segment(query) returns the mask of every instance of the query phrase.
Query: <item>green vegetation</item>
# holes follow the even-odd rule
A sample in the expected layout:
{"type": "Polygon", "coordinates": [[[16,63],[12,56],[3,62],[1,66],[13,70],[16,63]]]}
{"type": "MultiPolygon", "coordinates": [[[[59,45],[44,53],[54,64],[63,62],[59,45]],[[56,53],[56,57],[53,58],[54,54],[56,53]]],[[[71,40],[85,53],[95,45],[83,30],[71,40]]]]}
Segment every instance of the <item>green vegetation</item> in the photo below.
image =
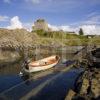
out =
{"type": "Polygon", "coordinates": [[[99,36],[95,37],[95,36],[91,38],[89,38],[86,36],[84,34],[82,29],[80,29],[80,35],[79,35],[72,33],[71,34],[67,32],[59,31],[53,31],[47,32],[43,30],[38,30],[34,32],[37,33],[37,34],[41,40],[41,43],[46,44],[47,44],[47,45],[51,43],[52,45],[53,43],[51,42],[56,42],[53,44],[57,45],[55,44],[66,45],[64,46],[68,45],[72,46],[83,45],[91,45],[98,44],[99,46],[100,42],[100,37],[99,36]]]}
{"type": "Polygon", "coordinates": [[[53,31],[47,32],[43,30],[37,30],[33,32],[37,33],[38,37],[39,35],[40,40],[38,40],[42,43],[40,44],[46,44],[46,45],[50,44],[54,44],[55,46],[59,44],[60,45],[66,45],[64,46],[69,45],[87,45],[85,44],[89,41],[88,40],[86,36],[78,35],[73,33],[69,33],[61,31],[53,31]]]}
{"type": "Polygon", "coordinates": [[[66,38],[66,35],[65,37],[66,34],[62,34],[65,32],[57,31],[47,32],[41,29],[42,30],[37,30],[33,32],[38,33],[36,34],[41,37],[54,38],[58,38],[56,39],[61,38],[66,38]]]}
{"type": "Polygon", "coordinates": [[[80,35],[84,35],[83,29],[81,28],[80,27],[79,34],[80,35]]]}
{"type": "Polygon", "coordinates": [[[0,46],[7,47],[13,47],[11,48],[15,47],[13,48],[20,47],[26,47],[30,46],[29,47],[38,45],[53,46],[64,46],[68,45],[72,46],[83,45],[93,45],[95,44],[100,45],[100,36],[95,36],[91,38],[86,37],[88,36],[73,34],[75,33],[71,34],[66,32],[60,31],[52,31],[48,32],[43,30],[40,30],[29,32],[24,29],[9,30],[5,29],[0,29],[0,46]]]}
{"type": "Polygon", "coordinates": [[[38,19],[37,22],[45,22],[45,20],[43,19],[38,19]]]}

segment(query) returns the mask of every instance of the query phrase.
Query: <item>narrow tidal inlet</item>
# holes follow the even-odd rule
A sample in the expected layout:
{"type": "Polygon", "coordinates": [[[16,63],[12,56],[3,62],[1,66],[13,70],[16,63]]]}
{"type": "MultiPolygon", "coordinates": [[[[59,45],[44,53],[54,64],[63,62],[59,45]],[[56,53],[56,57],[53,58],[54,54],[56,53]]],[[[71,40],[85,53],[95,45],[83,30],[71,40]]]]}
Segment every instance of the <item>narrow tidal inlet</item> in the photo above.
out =
{"type": "MultiPolygon", "coordinates": [[[[16,100],[20,99],[25,100],[41,100],[41,97],[44,100],[63,100],[67,94],[69,90],[69,89],[73,89],[75,88],[74,85],[79,74],[83,72],[83,69],[73,69],[68,70],[68,65],[73,64],[74,62],[70,60],[72,60],[74,55],[69,53],[65,53],[61,51],[60,53],[58,52],[53,52],[52,55],[55,54],[60,56],[61,58],[60,62],[53,68],[52,68],[48,70],[36,73],[31,74],[27,77],[19,75],[21,69],[22,63],[22,61],[19,62],[21,63],[9,64],[1,67],[0,70],[0,98],[3,98],[11,100],[11,99],[16,100]],[[62,62],[64,62],[67,61],[67,64],[62,62]]],[[[42,53],[44,54],[39,54],[36,56],[34,56],[34,59],[39,59],[50,56],[51,54],[47,53],[49,54],[42,53]]]]}
{"type": "Polygon", "coordinates": [[[42,59],[46,57],[48,57],[52,55],[59,55],[61,59],[60,58],[60,63],[61,63],[68,60],[72,60],[74,55],[73,54],[70,50],[68,52],[64,51],[67,49],[63,50],[59,50],[53,49],[55,50],[49,49],[48,48],[44,50],[45,49],[38,49],[40,48],[36,49],[33,53],[32,51],[33,56],[32,54],[30,58],[30,54],[29,54],[32,50],[29,52],[28,53],[24,52],[24,58],[22,58],[22,60],[18,62],[12,63],[8,64],[10,63],[6,64],[8,63],[4,64],[0,64],[0,75],[7,75],[11,74],[9,75],[15,74],[19,74],[19,73],[21,70],[23,63],[25,59],[33,59],[34,61],[37,60],[42,59]]]}

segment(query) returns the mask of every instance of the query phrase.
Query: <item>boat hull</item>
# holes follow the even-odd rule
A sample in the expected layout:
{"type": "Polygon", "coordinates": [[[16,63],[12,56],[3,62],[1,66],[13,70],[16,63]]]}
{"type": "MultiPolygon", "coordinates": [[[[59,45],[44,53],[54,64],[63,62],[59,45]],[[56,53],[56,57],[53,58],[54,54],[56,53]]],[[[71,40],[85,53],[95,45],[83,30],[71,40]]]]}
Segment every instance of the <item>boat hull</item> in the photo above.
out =
{"type": "Polygon", "coordinates": [[[45,70],[49,69],[53,67],[58,63],[60,58],[58,56],[58,59],[56,59],[56,56],[53,56],[45,58],[44,59],[33,62],[29,63],[28,67],[29,65],[29,68],[27,70],[24,66],[22,70],[22,71],[28,73],[36,72],[45,70]],[[42,61],[43,64],[41,64],[42,61]],[[53,61],[52,62],[52,60],[53,60],[53,61]],[[45,65],[45,63],[46,63],[46,64],[45,65]]]}
{"type": "Polygon", "coordinates": [[[36,67],[30,67],[29,65],[29,70],[28,70],[24,68],[24,71],[29,73],[41,71],[49,69],[53,67],[57,64],[57,62],[50,65],[44,66],[40,67],[42,66],[36,67]]]}

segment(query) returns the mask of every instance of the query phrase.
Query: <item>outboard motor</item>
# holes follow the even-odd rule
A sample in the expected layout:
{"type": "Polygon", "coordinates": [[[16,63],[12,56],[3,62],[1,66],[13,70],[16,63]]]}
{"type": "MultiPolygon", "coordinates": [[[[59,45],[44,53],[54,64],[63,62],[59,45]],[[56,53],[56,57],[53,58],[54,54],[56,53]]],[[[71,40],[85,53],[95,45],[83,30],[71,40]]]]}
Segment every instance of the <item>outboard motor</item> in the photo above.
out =
{"type": "Polygon", "coordinates": [[[29,69],[28,62],[26,60],[24,63],[25,70],[26,68],[28,70],[29,69]]]}
{"type": "Polygon", "coordinates": [[[29,66],[28,65],[30,62],[30,60],[25,60],[24,65],[25,69],[29,70],[29,66]]]}

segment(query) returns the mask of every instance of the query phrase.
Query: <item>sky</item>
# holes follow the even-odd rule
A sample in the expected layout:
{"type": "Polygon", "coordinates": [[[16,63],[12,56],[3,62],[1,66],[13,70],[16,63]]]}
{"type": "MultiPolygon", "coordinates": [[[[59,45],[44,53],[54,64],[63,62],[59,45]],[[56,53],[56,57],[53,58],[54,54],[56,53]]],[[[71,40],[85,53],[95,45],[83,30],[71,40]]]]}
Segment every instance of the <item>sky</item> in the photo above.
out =
{"type": "Polygon", "coordinates": [[[100,35],[100,0],[0,0],[0,27],[3,28],[13,29],[18,28],[25,28],[29,30],[31,29],[32,25],[34,25],[34,21],[35,21],[40,18],[44,19],[48,22],[48,26],[54,30],[61,30],[61,29],[65,31],[73,31],[78,32],[80,28],[82,28],[85,34],[95,34],[100,35]]]}

